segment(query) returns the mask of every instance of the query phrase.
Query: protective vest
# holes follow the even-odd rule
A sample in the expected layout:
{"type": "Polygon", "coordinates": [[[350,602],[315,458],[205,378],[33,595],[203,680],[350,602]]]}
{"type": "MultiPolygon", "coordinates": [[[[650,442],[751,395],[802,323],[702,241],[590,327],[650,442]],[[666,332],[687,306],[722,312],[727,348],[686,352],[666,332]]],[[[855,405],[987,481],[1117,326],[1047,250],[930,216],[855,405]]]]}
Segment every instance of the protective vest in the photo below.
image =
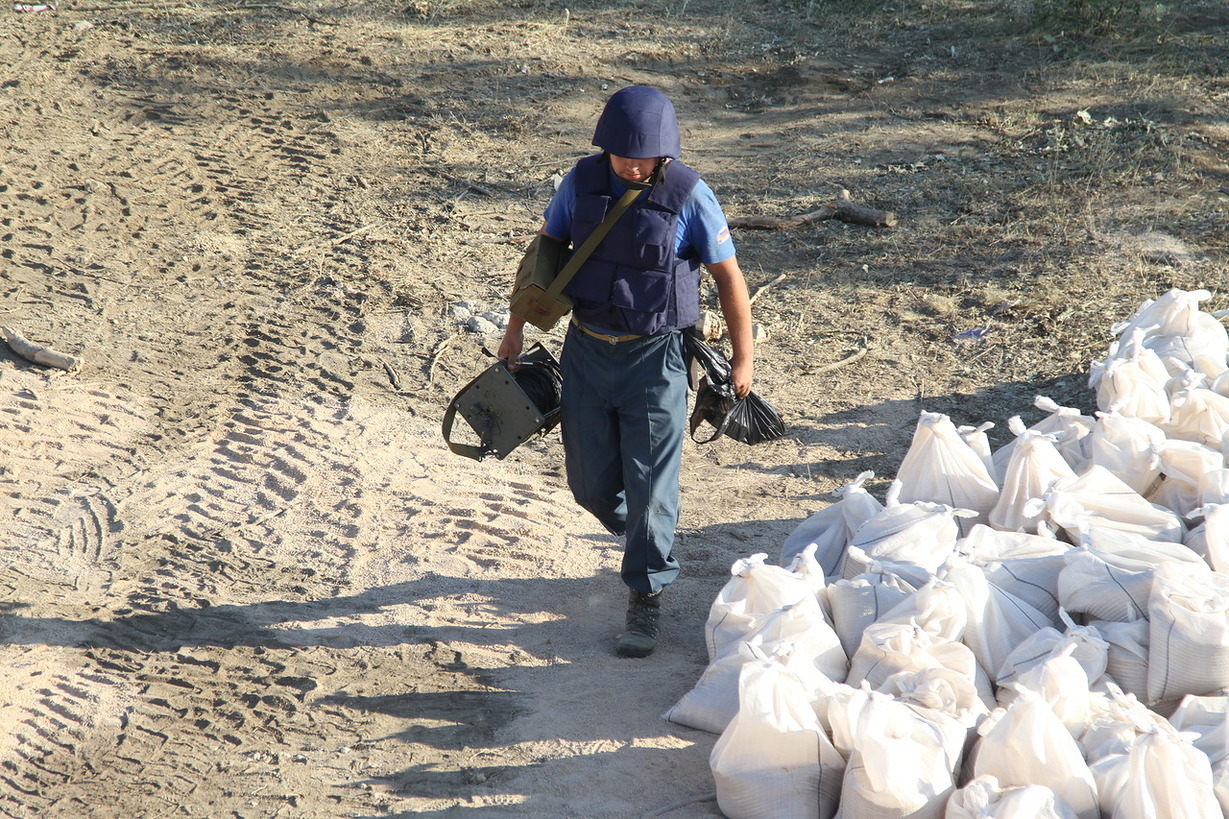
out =
{"type": "MultiPolygon", "coordinates": [[[[573,312],[579,320],[594,327],[613,332],[652,335],[693,326],[699,319],[700,262],[695,258],[679,259],[676,253],[678,216],[701,175],[677,160],[669,162],[652,187],[641,195],[614,225],[564,290],[574,301],[573,312]]],[[[576,169],[576,197],[571,236],[573,247],[578,246],[600,223],[617,198],[611,190],[609,161],[602,154],[580,159],[576,169]]]]}

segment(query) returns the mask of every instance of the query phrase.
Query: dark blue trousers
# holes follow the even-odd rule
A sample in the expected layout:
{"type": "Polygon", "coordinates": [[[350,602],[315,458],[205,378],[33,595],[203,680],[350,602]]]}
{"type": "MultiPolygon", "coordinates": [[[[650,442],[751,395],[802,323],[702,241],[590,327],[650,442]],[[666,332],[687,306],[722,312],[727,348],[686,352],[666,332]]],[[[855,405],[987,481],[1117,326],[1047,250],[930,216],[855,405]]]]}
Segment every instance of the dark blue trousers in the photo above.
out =
{"type": "Polygon", "coordinates": [[[642,592],[657,592],[678,577],[679,564],[671,554],[679,515],[679,477],[687,414],[687,377],[682,333],[676,332],[639,338],[614,344],[590,336],[571,326],[561,356],[562,381],[561,430],[569,486],[578,504],[595,516],[612,534],[626,536],[621,575],[625,585],[642,592]]]}

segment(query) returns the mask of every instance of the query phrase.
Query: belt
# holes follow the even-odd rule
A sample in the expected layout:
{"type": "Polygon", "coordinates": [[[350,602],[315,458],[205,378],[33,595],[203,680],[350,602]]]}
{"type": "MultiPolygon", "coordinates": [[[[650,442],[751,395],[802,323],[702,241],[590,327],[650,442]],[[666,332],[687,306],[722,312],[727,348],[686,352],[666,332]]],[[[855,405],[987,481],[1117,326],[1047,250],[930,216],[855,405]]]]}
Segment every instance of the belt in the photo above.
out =
{"type": "Polygon", "coordinates": [[[637,334],[611,335],[595,331],[587,327],[582,323],[573,315],[571,318],[571,324],[586,334],[592,337],[610,343],[612,345],[644,337],[637,334]]]}

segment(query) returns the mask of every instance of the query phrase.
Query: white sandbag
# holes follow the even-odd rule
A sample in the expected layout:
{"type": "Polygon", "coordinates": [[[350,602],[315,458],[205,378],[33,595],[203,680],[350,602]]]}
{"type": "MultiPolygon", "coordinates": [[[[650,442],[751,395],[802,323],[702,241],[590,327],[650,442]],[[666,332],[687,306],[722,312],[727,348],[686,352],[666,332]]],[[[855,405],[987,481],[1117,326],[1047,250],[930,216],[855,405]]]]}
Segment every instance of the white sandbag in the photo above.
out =
{"type": "Polygon", "coordinates": [[[990,583],[982,569],[961,558],[952,558],[944,568],[942,578],[956,588],[967,612],[967,624],[960,639],[972,650],[980,666],[992,675],[996,675],[1002,665],[1014,648],[1040,629],[1053,626],[1050,618],[1019,598],[990,583]]]}
{"type": "Polygon", "coordinates": [[[1096,424],[1088,437],[1089,462],[1106,468],[1139,494],[1146,496],[1161,477],[1159,449],[1167,437],[1160,427],[1147,421],[1117,412],[1098,412],[1096,424]]]}
{"type": "Polygon", "coordinates": [[[1229,686],[1229,577],[1192,564],[1168,562],[1157,567],[1148,609],[1150,636],[1148,705],[1179,699],[1189,694],[1204,695],[1229,686]]]}
{"type": "Polygon", "coordinates": [[[1143,617],[1129,622],[1094,620],[1089,623],[1089,627],[1095,628],[1107,644],[1106,665],[1105,673],[1123,690],[1141,699],[1147,698],[1150,623],[1143,617]]]}
{"type": "Polygon", "coordinates": [[[1212,771],[1208,758],[1174,730],[1159,727],[1138,738],[1127,755],[1117,763],[1124,769],[1116,775],[1102,775],[1100,797],[1103,814],[1118,819],[1221,819],[1222,813],[1214,792],[1212,771]]]}
{"type": "Polygon", "coordinates": [[[845,771],[840,802],[840,819],[883,819],[890,817],[917,819],[942,819],[947,800],[954,788],[954,773],[959,765],[966,732],[955,720],[943,714],[907,705],[886,695],[874,694],[862,711],[855,731],[853,752],[845,771]]]}
{"type": "Polygon", "coordinates": [[[1094,362],[1090,368],[1090,386],[1095,386],[1098,410],[1108,412],[1116,411],[1160,426],[1169,421],[1171,410],[1165,386],[1171,375],[1155,352],[1143,346],[1142,332],[1137,332],[1112,346],[1110,355],[1104,362],[1094,362]]]}
{"type": "Polygon", "coordinates": [[[1121,335],[1143,332],[1143,343],[1152,348],[1166,351],[1167,355],[1178,358],[1181,362],[1206,373],[1213,379],[1225,371],[1229,339],[1224,326],[1214,316],[1199,309],[1198,303],[1211,298],[1210,290],[1202,289],[1185,291],[1174,288],[1156,299],[1145,301],[1130,318],[1111,327],[1111,332],[1121,335]]]}
{"type": "Polygon", "coordinates": [[[711,750],[710,765],[716,787],[718,808],[730,819],[830,819],[836,814],[844,761],[828,739],[810,705],[801,682],[778,662],[760,662],[745,664],[740,677],[740,709],[711,750]]]}
{"type": "Polygon", "coordinates": [[[847,547],[841,575],[845,579],[852,579],[863,574],[888,573],[896,576],[913,588],[919,588],[931,580],[935,574],[931,569],[911,563],[898,562],[886,559],[876,559],[871,557],[862,549],[854,544],[847,547]]]}
{"type": "Polygon", "coordinates": [[[984,422],[978,426],[962,425],[957,427],[957,431],[960,436],[974,451],[983,462],[986,467],[987,473],[995,481],[996,485],[1000,485],[1001,475],[994,462],[992,446],[987,433],[996,425],[992,422],[984,422]]]}
{"type": "Polygon", "coordinates": [[[1201,696],[1187,695],[1168,719],[1176,730],[1193,734],[1192,743],[1207,756],[1212,764],[1216,765],[1229,759],[1229,696],[1201,696]]]}
{"type": "Polygon", "coordinates": [[[1065,531],[1072,542],[1079,542],[1079,531],[1091,527],[1098,527],[1137,534],[1149,539],[1180,543],[1186,527],[1181,517],[1172,510],[1150,502],[1104,467],[1093,465],[1078,477],[1057,481],[1044,496],[1046,515],[1065,531]]]}
{"type": "MultiPolygon", "coordinates": [[[[1028,427],[1031,431],[1052,437],[1059,452],[1075,473],[1082,471],[1088,463],[1087,437],[1093,429],[1096,419],[1083,414],[1079,409],[1061,406],[1047,396],[1034,396],[1034,406],[1048,413],[1044,418],[1028,427]]],[[[994,455],[996,466],[1001,473],[1009,461],[1016,444],[1012,440],[994,455]]]]}
{"type": "Polygon", "coordinates": [[[1156,565],[1168,561],[1174,561],[1201,564],[1203,559],[1183,543],[1166,540],[1152,540],[1134,532],[1102,528],[1095,526],[1080,532],[1079,545],[1100,552],[1138,560],[1156,565]]]}
{"type": "MultiPolygon", "coordinates": [[[[982,568],[991,585],[1024,602],[1045,616],[1050,623],[1059,621],[1058,577],[1066,564],[1062,553],[1053,556],[1002,561],[982,568]]],[[[1070,549],[1070,544],[1064,544],[1065,548],[1070,549]]]]}
{"type": "Polygon", "coordinates": [[[1220,451],[1229,432],[1229,397],[1223,396],[1205,386],[1206,375],[1193,371],[1188,371],[1170,381],[1168,386],[1171,408],[1171,418],[1163,427],[1168,437],[1197,442],[1220,451]]]}
{"type": "Polygon", "coordinates": [[[705,628],[706,642],[710,662],[747,637],[756,625],[759,618],[782,607],[796,603],[806,597],[813,597],[812,586],[805,578],[782,567],[766,564],[766,553],[758,553],[734,562],[731,567],[731,578],[720,591],[711,605],[705,628]]]}
{"type": "Polygon", "coordinates": [[[826,714],[829,734],[834,746],[846,761],[852,756],[855,744],[855,738],[862,715],[874,696],[888,696],[874,692],[866,682],[854,687],[847,684],[838,685],[827,694],[827,701],[821,704],[812,703],[815,711],[826,714]]]}
{"type": "Polygon", "coordinates": [[[880,571],[865,573],[848,580],[842,579],[828,587],[828,598],[833,626],[847,655],[852,656],[861,641],[865,628],[874,623],[913,593],[915,589],[896,575],[886,571],[880,571]]]}
{"type": "Polygon", "coordinates": [[[1158,450],[1163,479],[1147,497],[1150,501],[1168,509],[1185,518],[1191,517],[1194,509],[1202,505],[1202,481],[1205,475],[1222,470],[1225,466],[1225,460],[1220,452],[1196,442],[1168,439],[1158,450]]]}
{"type": "Polygon", "coordinates": [[[967,729],[974,729],[982,717],[988,714],[990,709],[982,699],[974,683],[964,675],[947,668],[932,667],[919,670],[900,672],[889,677],[877,690],[881,693],[892,695],[899,701],[946,714],[967,729]]]}
{"type": "Polygon", "coordinates": [[[1071,549],[1066,555],[1067,564],[1060,573],[1058,587],[1060,603],[1065,610],[1074,615],[1083,615],[1085,620],[1105,620],[1129,622],[1148,615],[1149,602],[1156,565],[1133,558],[1099,552],[1083,546],[1071,549]]]}
{"type": "Polygon", "coordinates": [[[1204,506],[1212,504],[1222,504],[1229,503],[1229,468],[1222,468],[1209,471],[1199,478],[1199,505],[1204,506]]]}
{"type": "Polygon", "coordinates": [[[744,641],[730,645],[710,663],[693,688],[662,716],[669,721],[717,734],[723,732],[738,710],[738,686],[741,669],[748,662],[770,656],[783,664],[802,681],[810,697],[824,679],[843,683],[847,670],[847,659],[836,634],[826,621],[815,598],[805,597],[796,603],[779,608],[758,619],[744,641]]]}
{"type": "Polygon", "coordinates": [[[1056,481],[1066,478],[1075,478],[1075,474],[1057,449],[1053,437],[1026,429],[1019,417],[1012,417],[1007,424],[1016,436],[1011,456],[1003,470],[1002,487],[999,500],[988,516],[988,522],[995,529],[1036,533],[1039,524],[1046,519],[1045,510],[1034,508],[1031,503],[1044,497],[1056,481]]]}
{"type": "Polygon", "coordinates": [[[1065,564],[1063,554],[1071,548],[1071,543],[1046,536],[996,530],[987,526],[977,526],[957,547],[958,553],[983,570],[988,580],[996,587],[1022,600],[1043,614],[1053,623],[1059,623],[1057,585],[1058,576],[1065,564]]]}
{"type": "Polygon", "coordinates": [[[1092,682],[1098,679],[1107,671],[1109,645],[1098,630],[1092,627],[1076,625],[1065,611],[1061,611],[1060,615],[1066,631],[1050,627],[1043,627],[1020,642],[1009,654],[998,670],[996,684],[1002,688],[1017,682],[1024,673],[1047,660],[1067,653],[1080,664],[1086,678],[1092,682]]]}
{"type": "Polygon", "coordinates": [[[960,591],[955,584],[939,578],[933,578],[923,586],[881,617],[877,622],[882,624],[889,623],[915,626],[942,640],[961,640],[969,620],[969,613],[960,591]]]}
{"type": "Polygon", "coordinates": [[[963,535],[975,522],[982,522],[998,499],[999,487],[979,455],[961,436],[949,417],[940,413],[921,412],[910,446],[903,457],[896,477],[901,484],[899,499],[901,503],[924,502],[941,504],[957,509],[968,509],[977,513],[976,517],[957,519],[963,535]]]}
{"type": "Polygon", "coordinates": [[[1050,414],[1031,426],[1034,430],[1056,435],[1058,449],[1073,470],[1078,473],[1087,466],[1089,458],[1087,438],[1096,422],[1096,417],[1086,415],[1077,408],[1059,406],[1052,398],[1038,395],[1034,399],[1034,406],[1050,414]]]}
{"type": "Polygon", "coordinates": [[[1212,767],[1214,792],[1223,812],[1229,816],[1229,699],[1223,696],[1211,697],[1188,696],[1184,698],[1170,719],[1176,730],[1190,735],[1194,745],[1207,756],[1212,767]]]}
{"type": "Polygon", "coordinates": [[[958,552],[965,555],[973,562],[986,568],[995,562],[1046,557],[1060,555],[1072,547],[1069,542],[1058,540],[1047,527],[1035,534],[1016,531],[1003,531],[983,524],[974,527],[958,545],[958,552]]]}
{"type": "Polygon", "coordinates": [[[1194,512],[1197,517],[1202,517],[1202,521],[1187,533],[1184,541],[1187,547],[1206,561],[1211,568],[1218,572],[1229,573],[1229,502],[1204,506],[1194,512]]]}
{"type": "Polygon", "coordinates": [[[988,775],[995,776],[1003,786],[1041,785],[1052,789],[1068,804],[1080,819],[1099,819],[1096,786],[1078,744],[1042,697],[1024,688],[1008,708],[991,716],[978,729],[981,739],[976,747],[973,774],[978,777],[988,775]]]}
{"type": "MultiPolygon", "coordinates": [[[[1114,685],[1109,685],[1105,695],[1094,694],[1092,701],[1096,710],[1088,727],[1079,739],[1085,751],[1085,759],[1093,769],[1094,777],[1099,777],[1111,771],[1114,766],[1113,757],[1125,757],[1138,739],[1164,723],[1165,719],[1147,708],[1134,696],[1123,692],[1114,685]]],[[[1120,786],[1116,784],[1110,791],[1116,791],[1120,786]]]]}
{"type": "Polygon", "coordinates": [[[1005,707],[1025,688],[1041,695],[1072,736],[1077,739],[1084,734],[1094,716],[1093,693],[1090,689],[1090,679],[1079,662],[1071,656],[1075,646],[1069,645],[1058,655],[1049,657],[1021,673],[1011,685],[999,689],[999,703],[1005,707]]]}
{"type": "Polygon", "coordinates": [[[877,515],[863,524],[853,536],[849,547],[861,549],[869,559],[911,564],[933,574],[952,552],[959,537],[959,530],[956,519],[973,513],[941,504],[922,502],[903,503],[899,501],[900,482],[894,481],[888,493],[886,505],[877,515]]]}
{"type": "Polygon", "coordinates": [[[793,558],[786,567],[791,572],[804,579],[819,603],[828,623],[831,624],[831,613],[827,595],[827,579],[822,568],[814,556],[817,548],[816,544],[809,544],[804,550],[793,558]]]}
{"type": "Polygon", "coordinates": [[[872,471],[864,471],[853,481],[833,493],[840,498],[825,508],[813,514],[797,526],[782,545],[781,564],[786,565],[809,545],[816,545],[815,558],[823,568],[826,576],[830,578],[837,576],[845,548],[856,531],[883,508],[882,504],[863,488],[863,484],[875,475],[872,471]]]}
{"type": "MultiPolygon", "coordinates": [[[[810,704],[825,732],[830,738],[834,738],[831,712],[834,708],[839,712],[843,703],[847,703],[862,690],[869,694],[869,685],[864,689],[851,687],[844,683],[839,683],[817,676],[810,684],[804,683],[811,689],[810,704]]],[[[843,758],[847,758],[847,751],[837,744],[837,748],[841,753],[843,758]]]]}
{"type": "Polygon", "coordinates": [[[763,662],[773,658],[765,652],[759,638],[753,638],[735,645],[722,656],[710,662],[693,687],[662,715],[663,719],[692,728],[717,734],[724,732],[739,710],[739,682],[742,669],[748,662],[763,662]]]}
{"type": "Polygon", "coordinates": [[[942,638],[911,624],[879,623],[867,627],[859,646],[851,658],[847,682],[852,687],[866,682],[872,689],[879,689],[892,674],[929,668],[947,668],[972,681],[982,699],[988,704],[994,703],[992,688],[986,673],[978,664],[971,650],[962,643],[942,638]]]}
{"type": "Polygon", "coordinates": [[[954,792],[948,802],[944,819],[1076,819],[1076,814],[1052,789],[1038,785],[1030,785],[1005,788],[1000,785],[996,777],[987,775],[975,778],[962,788],[954,792]]]}
{"type": "Polygon", "coordinates": [[[1143,330],[1150,335],[1166,335],[1207,336],[1209,345],[1215,344],[1215,351],[1223,360],[1229,352],[1229,336],[1214,315],[1202,311],[1198,303],[1212,299],[1212,293],[1205,289],[1184,290],[1172,288],[1156,299],[1147,299],[1125,320],[1111,325],[1110,332],[1119,336],[1134,330],[1143,330]]]}

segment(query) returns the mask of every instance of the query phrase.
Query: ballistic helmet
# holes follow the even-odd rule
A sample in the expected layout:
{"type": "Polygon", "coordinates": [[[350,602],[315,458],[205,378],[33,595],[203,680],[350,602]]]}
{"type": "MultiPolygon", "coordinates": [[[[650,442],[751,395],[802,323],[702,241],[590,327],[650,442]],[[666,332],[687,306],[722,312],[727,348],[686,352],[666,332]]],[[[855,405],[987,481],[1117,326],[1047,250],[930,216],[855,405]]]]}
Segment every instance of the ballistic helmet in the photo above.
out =
{"type": "Polygon", "coordinates": [[[669,99],[658,90],[645,86],[630,86],[620,90],[610,97],[596,125],[593,144],[614,155],[628,158],[679,157],[681,152],[681,138],[674,108],[669,99]]]}

